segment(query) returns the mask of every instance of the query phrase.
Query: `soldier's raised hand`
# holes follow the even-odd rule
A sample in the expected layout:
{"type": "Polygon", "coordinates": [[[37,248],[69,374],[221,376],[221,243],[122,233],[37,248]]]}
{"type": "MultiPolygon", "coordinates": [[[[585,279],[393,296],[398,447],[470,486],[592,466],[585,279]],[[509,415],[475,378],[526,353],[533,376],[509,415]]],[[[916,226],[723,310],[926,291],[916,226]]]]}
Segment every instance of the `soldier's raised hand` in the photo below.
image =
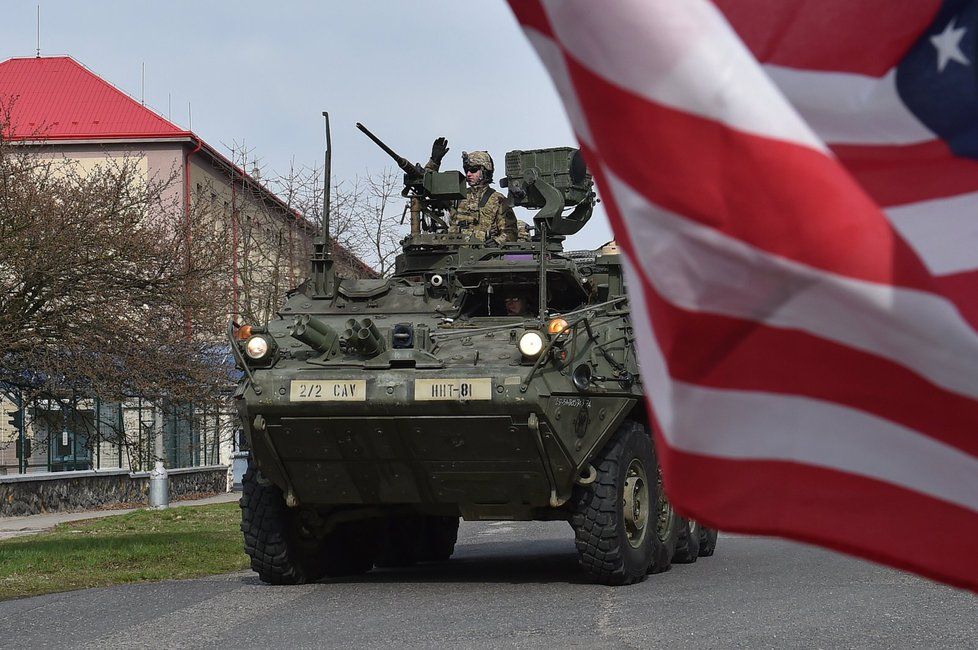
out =
{"type": "Polygon", "coordinates": [[[449,151],[448,140],[444,137],[437,137],[432,144],[431,156],[431,160],[437,164],[440,164],[445,155],[449,151]]]}

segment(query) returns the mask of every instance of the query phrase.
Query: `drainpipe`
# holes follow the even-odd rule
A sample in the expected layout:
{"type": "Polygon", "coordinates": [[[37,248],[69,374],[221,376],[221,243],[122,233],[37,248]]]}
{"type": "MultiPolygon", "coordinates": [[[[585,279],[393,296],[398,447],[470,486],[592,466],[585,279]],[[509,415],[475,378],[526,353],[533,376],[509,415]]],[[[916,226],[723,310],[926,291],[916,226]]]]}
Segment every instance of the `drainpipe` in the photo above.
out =
{"type": "Polygon", "coordinates": [[[294,235],[298,222],[298,218],[295,214],[291,214],[291,219],[288,223],[289,245],[289,289],[296,287],[295,266],[294,235]]]}
{"type": "MultiPolygon", "coordinates": [[[[202,142],[198,137],[196,147],[191,151],[185,151],[184,160],[185,215],[187,262],[188,272],[191,262],[191,238],[190,229],[191,193],[190,184],[191,180],[190,167],[190,157],[200,151],[202,147],[202,142]]],[[[186,337],[189,341],[192,336],[192,326],[190,318],[188,313],[186,320],[186,337]]]]}
{"type": "MultiPolygon", "coordinates": [[[[231,207],[232,237],[232,319],[238,322],[239,316],[239,280],[238,257],[239,233],[239,226],[238,221],[240,217],[240,211],[237,206],[236,187],[234,184],[234,176],[232,173],[231,180],[231,188],[232,196],[231,207]]],[[[244,181],[242,176],[242,186],[244,189],[244,181]]]]}

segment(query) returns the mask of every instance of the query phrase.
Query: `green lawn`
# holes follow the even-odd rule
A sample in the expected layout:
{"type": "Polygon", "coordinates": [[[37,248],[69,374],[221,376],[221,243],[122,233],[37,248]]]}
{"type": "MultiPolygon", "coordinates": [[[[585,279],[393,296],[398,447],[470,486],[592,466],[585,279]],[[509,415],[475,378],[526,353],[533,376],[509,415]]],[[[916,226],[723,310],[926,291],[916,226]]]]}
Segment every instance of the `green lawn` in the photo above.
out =
{"type": "Polygon", "coordinates": [[[143,581],[190,578],[247,569],[249,562],[243,550],[239,507],[237,502],[204,506],[178,507],[160,511],[145,510],[98,519],[60,524],[52,532],[0,541],[0,600],[84,588],[143,581]]]}

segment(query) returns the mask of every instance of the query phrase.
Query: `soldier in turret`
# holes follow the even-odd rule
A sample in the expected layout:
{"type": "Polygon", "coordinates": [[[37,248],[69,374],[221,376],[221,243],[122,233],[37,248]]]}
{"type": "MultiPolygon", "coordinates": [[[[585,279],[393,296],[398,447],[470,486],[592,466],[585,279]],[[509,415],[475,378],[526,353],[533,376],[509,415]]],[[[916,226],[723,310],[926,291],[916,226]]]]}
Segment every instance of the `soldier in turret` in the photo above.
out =
{"type": "MultiPolygon", "coordinates": [[[[449,231],[454,233],[469,232],[484,239],[498,242],[517,241],[518,235],[516,217],[505,196],[490,186],[494,169],[492,158],[487,151],[474,151],[461,154],[468,187],[467,195],[450,214],[449,231]]],[[[438,171],[441,161],[448,150],[448,140],[442,137],[436,139],[432,146],[431,158],[425,167],[429,171],[438,171]]]]}

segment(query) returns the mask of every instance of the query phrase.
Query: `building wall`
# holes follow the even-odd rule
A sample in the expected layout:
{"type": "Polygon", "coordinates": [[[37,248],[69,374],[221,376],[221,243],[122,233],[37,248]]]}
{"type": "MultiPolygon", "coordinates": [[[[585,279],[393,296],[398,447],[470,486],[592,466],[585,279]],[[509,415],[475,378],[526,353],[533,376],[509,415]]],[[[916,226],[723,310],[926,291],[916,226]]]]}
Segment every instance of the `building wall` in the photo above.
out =
{"type": "MultiPolygon", "coordinates": [[[[228,281],[230,316],[260,324],[266,322],[284,300],[285,293],[309,276],[309,260],[316,231],[306,222],[263,194],[255,184],[206,152],[193,152],[188,142],[163,142],[58,144],[40,147],[29,145],[45,158],[74,160],[83,172],[127,159],[135,160],[144,179],[173,180],[163,198],[179,215],[186,205],[188,188],[192,209],[202,210],[218,224],[226,228],[235,257],[234,271],[228,281]],[[189,159],[189,187],[185,163],[189,159]]],[[[120,468],[136,471],[146,469],[151,458],[164,457],[169,467],[230,462],[238,420],[233,412],[196,414],[193,424],[182,422],[163,406],[130,401],[122,405],[100,404],[82,410],[101,433],[89,442],[83,454],[93,469],[120,468]]],[[[65,418],[57,407],[34,404],[27,412],[27,435],[33,441],[29,472],[52,470],[52,459],[67,449],[76,450],[76,445],[58,446],[65,418]]],[[[9,426],[7,413],[15,405],[0,392],[0,473],[17,473],[16,432],[9,426]]],[[[337,256],[339,273],[351,277],[370,275],[370,270],[337,256]]],[[[79,460],[74,452],[71,462],[63,461],[60,469],[71,469],[79,460]]]]}
{"type": "Polygon", "coordinates": [[[232,310],[236,318],[263,323],[270,319],[287,292],[308,276],[313,233],[300,218],[260,192],[254,184],[204,156],[196,154],[190,157],[191,200],[195,209],[202,209],[213,215],[215,219],[231,225],[232,255],[232,310]]]}
{"type": "Polygon", "coordinates": [[[140,142],[138,143],[114,143],[110,145],[97,143],[65,144],[58,143],[42,146],[25,145],[35,150],[39,156],[53,160],[66,159],[76,162],[82,171],[90,171],[99,165],[121,161],[126,158],[137,159],[141,171],[147,179],[163,180],[172,178],[173,182],[164,195],[164,201],[175,206],[180,206],[183,188],[182,173],[183,168],[182,147],[179,142],[140,142]]]}

